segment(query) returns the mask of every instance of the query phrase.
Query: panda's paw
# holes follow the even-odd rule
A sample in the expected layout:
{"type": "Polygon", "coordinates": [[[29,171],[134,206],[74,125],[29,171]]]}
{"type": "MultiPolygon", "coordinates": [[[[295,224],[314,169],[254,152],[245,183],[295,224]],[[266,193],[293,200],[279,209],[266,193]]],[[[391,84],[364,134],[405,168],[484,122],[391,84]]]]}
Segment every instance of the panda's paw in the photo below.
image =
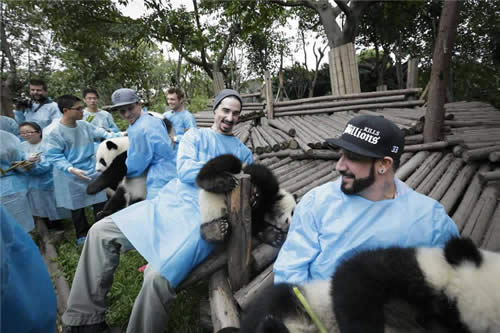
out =
{"type": "Polygon", "coordinates": [[[203,223],[200,230],[202,238],[209,242],[223,242],[229,236],[230,232],[230,225],[228,220],[226,216],[221,217],[206,223],[203,223]]]}
{"type": "Polygon", "coordinates": [[[198,185],[205,190],[209,192],[216,193],[226,193],[232,191],[239,183],[238,179],[232,174],[228,172],[224,172],[209,180],[198,180],[198,185]]]}
{"type": "Polygon", "coordinates": [[[286,233],[276,228],[269,226],[264,231],[259,233],[259,237],[263,243],[267,244],[276,248],[280,248],[284,242],[286,238],[286,233]]]}

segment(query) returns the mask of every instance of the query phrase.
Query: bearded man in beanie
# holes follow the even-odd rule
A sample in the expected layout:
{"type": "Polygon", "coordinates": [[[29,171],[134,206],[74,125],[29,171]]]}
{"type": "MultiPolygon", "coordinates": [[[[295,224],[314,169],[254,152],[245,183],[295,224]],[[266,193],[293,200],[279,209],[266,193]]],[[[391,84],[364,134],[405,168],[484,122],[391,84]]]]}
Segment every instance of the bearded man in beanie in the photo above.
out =
{"type": "Polygon", "coordinates": [[[287,238],[280,251],[274,266],[274,282],[301,284],[314,280],[328,280],[336,269],[337,265],[358,251],[392,246],[411,247],[423,246],[428,247],[442,247],[449,238],[459,235],[456,225],[446,213],[442,205],[432,199],[414,191],[394,176],[404,148],[404,136],[396,125],[383,117],[363,115],[350,120],[339,138],[326,140],[330,145],[341,148],[341,156],[336,165],[336,169],[342,176],[335,181],[327,183],[311,190],[301,200],[294,212],[287,238]]]}
{"type": "Polygon", "coordinates": [[[200,233],[201,218],[198,200],[199,189],[195,183],[196,176],[205,163],[215,157],[224,154],[232,154],[247,164],[253,161],[251,151],[231,133],[238,120],[242,106],[240,95],[234,90],[224,89],[215,96],[214,105],[215,120],[212,127],[203,129],[191,128],[184,136],[180,143],[177,155],[177,177],[164,186],[155,198],[134,204],[94,224],[90,230],[79,261],[68,302],[68,307],[62,318],[63,322],[67,326],[64,332],[104,332],[106,325],[104,321],[107,308],[106,296],[111,286],[114,272],[119,262],[120,252],[136,249],[148,262],[142,287],[135,301],[126,332],[144,333],[153,332],[165,332],[168,316],[168,306],[175,297],[175,287],[186,277],[189,272],[212,252],[214,245],[204,240],[200,233]]]}

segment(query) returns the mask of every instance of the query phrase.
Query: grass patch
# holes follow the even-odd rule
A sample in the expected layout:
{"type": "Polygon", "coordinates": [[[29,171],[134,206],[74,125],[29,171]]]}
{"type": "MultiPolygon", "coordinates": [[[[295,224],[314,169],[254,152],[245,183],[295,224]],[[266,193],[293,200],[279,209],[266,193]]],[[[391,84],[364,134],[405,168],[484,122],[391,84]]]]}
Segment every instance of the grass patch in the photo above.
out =
{"type": "MultiPolygon", "coordinates": [[[[143,273],[138,272],[138,268],[147,263],[141,255],[136,251],[132,250],[120,255],[120,263],[114,275],[114,281],[108,296],[108,302],[109,306],[106,318],[107,323],[111,326],[120,327],[125,331],[134,301],[139,292],[142,285],[143,277],[143,273]]],[[[205,284],[180,292],[177,296],[176,300],[171,304],[169,311],[169,320],[167,330],[169,332],[198,333],[207,333],[211,331],[201,329],[199,323],[199,308],[200,300],[207,296],[208,292],[208,285],[205,284]]],[[[69,284],[71,286],[81,252],[82,247],[77,247],[74,230],[71,221],[65,221],[65,239],[57,245],[57,260],[63,273],[69,284]]],[[[90,209],[86,209],[86,214],[89,221],[93,222],[92,214],[90,209]]]]}

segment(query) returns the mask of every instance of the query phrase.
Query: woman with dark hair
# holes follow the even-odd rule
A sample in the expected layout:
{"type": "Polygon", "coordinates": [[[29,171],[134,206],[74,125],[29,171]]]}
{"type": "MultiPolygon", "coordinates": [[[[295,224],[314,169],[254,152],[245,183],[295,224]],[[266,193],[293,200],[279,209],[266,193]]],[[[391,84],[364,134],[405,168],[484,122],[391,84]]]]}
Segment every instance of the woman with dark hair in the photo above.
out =
{"type": "Polygon", "coordinates": [[[56,207],[52,170],[52,166],[46,161],[43,155],[42,130],[40,126],[34,122],[24,122],[19,125],[20,136],[25,140],[21,145],[29,161],[37,163],[39,167],[37,173],[28,175],[28,198],[33,215],[37,218],[46,218],[53,223],[48,224],[49,229],[53,227],[58,228],[62,227],[60,220],[64,218],[70,218],[71,214],[69,210],[56,207]]]}

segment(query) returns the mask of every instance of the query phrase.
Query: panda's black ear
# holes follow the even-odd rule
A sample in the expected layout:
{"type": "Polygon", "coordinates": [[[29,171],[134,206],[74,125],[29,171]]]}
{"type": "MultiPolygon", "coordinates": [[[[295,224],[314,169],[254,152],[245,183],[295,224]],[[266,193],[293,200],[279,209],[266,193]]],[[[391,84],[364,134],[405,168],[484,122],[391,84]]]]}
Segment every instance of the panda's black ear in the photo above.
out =
{"type": "Polygon", "coordinates": [[[112,141],[108,141],[107,140],[106,145],[109,150],[118,149],[118,146],[112,141]]]}

